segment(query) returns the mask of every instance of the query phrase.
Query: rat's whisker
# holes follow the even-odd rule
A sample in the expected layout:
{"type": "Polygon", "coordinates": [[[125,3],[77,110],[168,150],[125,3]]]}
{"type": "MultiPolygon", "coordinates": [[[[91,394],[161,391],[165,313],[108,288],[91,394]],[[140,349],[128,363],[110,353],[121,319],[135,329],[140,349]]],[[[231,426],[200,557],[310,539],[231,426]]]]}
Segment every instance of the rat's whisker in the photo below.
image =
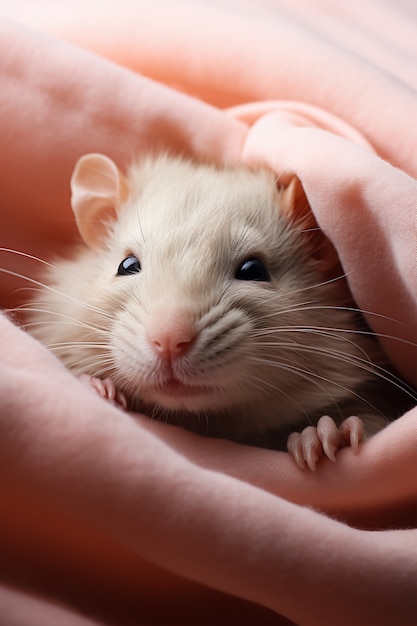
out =
{"type": "Polygon", "coordinates": [[[39,257],[17,250],[4,247],[0,247],[0,252],[4,252],[9,253],[28,259],[33,260],[51,268],[55,269],[57,267],[56,266],[45,260],[39,257]]]}
{"type": "Polygon", "coordinates": [[[275,348],[271,355],[275,355],[275,349],[278,348],[289,352],[293,351],[299,354],[319,354],[331,359],[353,365],[362,371],[374,376],[395,387],[404,393],[409,397],[417,401],[417,396],[413,388],[389,370],[381,365],[374,363],[363,350],[364,359],[357,355],[336,350],[328,347],[308,346],[295,342],[284,342],[278,341],[276,342],[263,342],[262,346],[275,348]]]}
{"type": "MultiPolygon", "coordinates": [[[[271,400],[271,401],[275,402],[277,393],[282,396],[286,398],[293,404],[294,404],[302,416],[303,414],[306,419],[309,423],[309,417],[307,412],[302,404],[292,396],[283,390],[278,388],[273,382],[267,381],[259,377],[252,376],[248,381],[245,381],[248,385],[267,394],[271,400]]],[[[263,361],[259,358],[258,363],[263,362],[268,363],[268,360],[263,361]]],[[[285,367],[283,364],[283,370],[285,367]]]]}
{"type": "Polygon", "coordinates": [[[345,392],[349,396],[353,396],[370,407],[374,412],[379,413],[379,410],[369,401],[354,390],[347,387],[341,383],[322,375],[312,371],[313,370],[307,370],[301,367],[288,364],[283,364],[279,362],[260,359],[259,357],[251,357],[251,360],[260,363],[269,363],[270,367],[284,369],[289,372],[292,372],[301,378],[314,383],[322,382],[326,384],[326,387],[321,388],[323,392],[327,392],[327,385],[329,384],[345,392]]]}
{"type": "Polygon", "coordinates": [[[0,268],[0,272],[25,280],[32,284],[57,295],[65,300],[66,299],[81,305],[87,309],[93,312],[98,313],[104,317],[107,317],[112,320],[114,316],[92,305],[73,297],[66,293],[54,288],[49,285],[35,279],[29,277],[17,272],[3,268],[0,268]]]}
{"type": "MultiPolygon", "coordinates": [[[[73,326],[76,328],[84,328],[98,334],[106,336],[108,335],[108,328],[100,325],[92,321],[87,322],[87,321],[79,319],[73,317],[57,311],[51,311],[47,309],[46,310],[38,307],[30,307],[23,309],[26,311],[38,313],[45,313],[48,315],[55,316],[59,319],[52,319],[47,322],[48,326],[55,325],[59,326],[65,323],[68,326],[73,326]]],[[[25,329],[37,327],[41,328],[45,326],[45,321],[32,321],[24,324],[25,329]]],[[[14,310],[9,310],[9,312],[13,312],[14,310]]]]}

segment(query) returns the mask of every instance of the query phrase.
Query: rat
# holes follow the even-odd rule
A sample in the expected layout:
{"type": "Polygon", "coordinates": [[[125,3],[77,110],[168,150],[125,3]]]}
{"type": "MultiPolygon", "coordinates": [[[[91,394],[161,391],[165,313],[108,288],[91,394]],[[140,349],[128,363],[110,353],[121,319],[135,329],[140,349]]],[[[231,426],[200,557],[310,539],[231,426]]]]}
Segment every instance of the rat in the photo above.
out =
{"type": "Polygon", "coordinates": [[[107,155],[86,154],[77,161],[71,180],[72,207],[82,241],[66,259],[60,259],[48,269],[44,286],[33,304],[28,329],[101,396],[125,408],[208,435],[278,449],[287,449],[300,467],[314,469],[322,455],[334,460],[337,451],[348,444],[357,449],[361,439],[382,429],[388,421],[372,403],[387,378],[386,359],[353,303],[334,248],[318,227],[298,177],[291,176],[284,186],[267,167],[217,166],[163,153],[156,156],[149,155],[133,163],[125,175],[107,155]]]}

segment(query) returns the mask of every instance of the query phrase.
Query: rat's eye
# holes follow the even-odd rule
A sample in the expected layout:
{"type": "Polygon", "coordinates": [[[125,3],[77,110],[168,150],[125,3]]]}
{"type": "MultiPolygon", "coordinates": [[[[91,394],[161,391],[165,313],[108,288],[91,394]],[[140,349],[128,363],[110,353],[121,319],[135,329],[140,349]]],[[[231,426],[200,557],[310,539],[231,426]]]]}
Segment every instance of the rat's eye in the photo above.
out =
{"type": "Polygon", "coordinates": [[[137,273],[141,271],[141,266],[140,262],[138,258],[132,254],[125,258],[120,264],[117,271],[117,276],[129,275],[137,273]]]}
{"type": "Polygon", "coordinates": [[[269,273],[264,263],[258,259],[254,258],[255,259],[249,259],[243,262],[235,274],[235,278],[239,280],[254,281],[261,281],[266,282],[270,281],[269,273]]]}

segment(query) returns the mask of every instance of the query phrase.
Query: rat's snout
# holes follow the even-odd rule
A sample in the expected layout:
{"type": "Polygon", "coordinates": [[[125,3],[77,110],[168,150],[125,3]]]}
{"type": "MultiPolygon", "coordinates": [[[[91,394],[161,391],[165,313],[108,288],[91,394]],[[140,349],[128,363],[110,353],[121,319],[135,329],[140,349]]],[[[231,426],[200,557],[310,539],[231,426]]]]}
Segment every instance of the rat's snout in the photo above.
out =
{"type": "Polygon", "coordinates": [[[197,332],[191,315],[184,311],[157,311],[152,314],[147,325],[147,338],[152,348],[158,356],[168,362],[171,362],[183,356],[191,347],[196,337],[197,332]]]}

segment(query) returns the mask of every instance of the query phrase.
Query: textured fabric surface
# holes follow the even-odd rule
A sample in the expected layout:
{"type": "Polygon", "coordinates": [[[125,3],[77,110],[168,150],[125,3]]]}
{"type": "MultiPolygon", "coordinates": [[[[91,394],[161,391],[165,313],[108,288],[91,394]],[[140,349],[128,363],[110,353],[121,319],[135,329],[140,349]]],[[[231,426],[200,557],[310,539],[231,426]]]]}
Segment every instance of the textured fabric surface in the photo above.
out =
{"type": "MultiPolygon", "coordinates": [[[[413,2],[302,0],[198,2],[187,1],[6,2],[0,6],[0,246],[48,259],[78,239],[69,203],[69,180],[76,158],[87,152],[105,152],[124,167],[134,155],[161,148],[219,162],[265,163],[283,177],[291,171],[299,175],[318,223],[336,248],[353,294],[396,369],[410,385],[417,385],[417,124],[417,13],[413,2]]],[[[0,319],[0,623],[9,625],[58,624],[188,624],[413,625],[417,611],[417,408],[408,412],[354,452],[348,448],[339,453],[336,465],[323,460],[315,473],[301,472],[286,454],[198,437],[180,429],[121,412],[93,395],[50,354],[3,314],[0,319]]],[[[0,276],[0,303],[5,307],[24,301],[26,282],[3,270],[0,276]]],[[[35,277],[39,263],[1,250],[0,268],[35,277]]]]}

